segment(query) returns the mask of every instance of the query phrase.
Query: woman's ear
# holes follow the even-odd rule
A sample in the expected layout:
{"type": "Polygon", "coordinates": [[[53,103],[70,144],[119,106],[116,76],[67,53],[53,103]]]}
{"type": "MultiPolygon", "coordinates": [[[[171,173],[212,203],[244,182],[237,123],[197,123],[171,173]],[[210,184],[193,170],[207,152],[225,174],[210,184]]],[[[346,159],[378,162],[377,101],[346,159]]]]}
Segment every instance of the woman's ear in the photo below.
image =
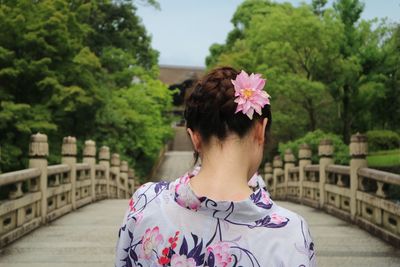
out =
{"type": "Polygon", "coordinates": [[[256,123],[255,137],[258,143],[260,144],[264,144],[265,139],[265,135],[266,127],[268,122],[268,118],[264,118],[261,122],[256,123]]]}
{"type": "Polygon", "coordinates": [[[193,147],[196,152],[200,152],[201,148],[201,140],[200,136],[198,132],[193,132],[192,129],[188,128],[187,127],[187,132],[189,135],[191,139],[193,147]]]}

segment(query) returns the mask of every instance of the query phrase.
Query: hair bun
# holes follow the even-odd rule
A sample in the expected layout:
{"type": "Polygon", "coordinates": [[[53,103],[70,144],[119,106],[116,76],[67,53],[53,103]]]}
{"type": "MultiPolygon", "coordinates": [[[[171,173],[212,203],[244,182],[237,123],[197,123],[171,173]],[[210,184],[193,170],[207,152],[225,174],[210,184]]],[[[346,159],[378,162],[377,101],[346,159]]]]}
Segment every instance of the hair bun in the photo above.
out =
{"type": "MultiPolygon", "coordinates": [[[[233,132],[242,137],[246,134],[256,120],[249,120],[245,114],[241,113],[234,113],[238,104],[234,102],[235,96],[235,92],[234,87],[231,81],[235,79],[239,73],[234,69],[230,67],[221,67],[211,71],[202,78],[195,86],[187,98],[184,116],[186,121],[187,127],[199,132],[205,142],[207,142],[211,136],[215,135],[222,140],[227,136],[228,132],[233,132]]],[[[269,104],[263,108],[262,117],[270,117],[269,104]]],[[[254,118],[262,118],[258,114],[254,118]]]]}

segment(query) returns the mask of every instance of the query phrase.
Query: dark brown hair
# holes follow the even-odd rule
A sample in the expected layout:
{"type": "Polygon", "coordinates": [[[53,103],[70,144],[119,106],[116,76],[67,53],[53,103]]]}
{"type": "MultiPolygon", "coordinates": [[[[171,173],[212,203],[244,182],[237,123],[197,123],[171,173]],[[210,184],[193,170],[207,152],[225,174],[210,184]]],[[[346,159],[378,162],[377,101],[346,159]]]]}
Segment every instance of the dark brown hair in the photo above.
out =
{"type": "Polygon", "coordinates": [[[186,100],[186,105],[184,115],[186,122],[186,127],[199,132],[203,142],[208,142],[212,136],[218,137],[221,141],[225,139],[229,132],[236,133],[239,137],[243,137],[252,127],[256,121],[264,118],[268,118],[267,130],[269,129],[272,121],[270,105],[265,105],[262,111],[262,115],[255,113],[251,121],[246,115],[241,112],[235,113],[237,105],[234,101],[234,87],[231,80],[235,80],[239,72],[230,67],[221,67],[212,70],[200,80],[189,94],[186,100]]]}

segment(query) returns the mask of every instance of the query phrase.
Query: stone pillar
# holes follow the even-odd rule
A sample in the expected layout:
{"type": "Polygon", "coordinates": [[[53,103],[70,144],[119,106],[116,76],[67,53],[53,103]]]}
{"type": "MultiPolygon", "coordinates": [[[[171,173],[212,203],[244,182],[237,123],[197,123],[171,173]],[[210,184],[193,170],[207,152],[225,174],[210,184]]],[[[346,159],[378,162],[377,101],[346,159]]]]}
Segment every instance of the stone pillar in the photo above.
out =
{"type": "Polygon", "coordinates": [[[288,192],[288,188],[289,174],[289,169],[295,167],[295,158],[293,154],[291,149],[287,149],[285,152],[284,157],[284,162],[285,162],[284,166],[284,170],[285,188],[285,193],[287,196],[288,192]]]}
{"type": "Polygon", "coordinates": [[[111,157],[111,171],[113,171],[116,175],[117,193],[117,198],[121,198],[124,196],[120,196],[120,192],[119,188],[123,185],[120,185],[120,158],[119,154],[115,153],[113,153],[111,157]]]}
{"type": "Polygon", "coordinates": [[[277,176],[281,174],[283,170],[282,169],[283,164],[280,156],[278,155],[279,156],[275,156],[273,162],[273,196],[276,197],[277,195],[277,176]]]}
{"type": "Polygon", "coordinates": [[[130,183],[132,187],[131,186],[131,190],[127,193],[129,193],[129,198],[134,193],[135,189],[135,173],[134,169],[130,168],[128,170],[128,183],[130,183]]]}
{"type": "Polygon", "coordinates": [[[74,137],[69,136],[63,138],[62,151],[61,150],[62,157],[61,162],[70,166],[70,173],[71,193],[71,199],[72,209],[76,210],[76,173],[77,151],[76,138],[74,137]]]}
{"type": "Polygon", "coordinates": [[[305,180],[305,166],[310,165],[311,163],[311,149],[309,145],[307,144],[303,144],[299,146],[298,156],[299,160],[299,183],[300,191],[299,195],[300,197],[300,201],[304,200],[303,199],[303,183],[305,180]]]}
{"type": "Polygon", "coordinates": [[[91,194],[92,202],[96,200],[96,190],[95,192],[96,185],[96,181],[95,179],[96,175],[95,171],[96,159],[96,145],[94,141],[90,140],[86,140],[83,152],[83,162],[88,164],[90,167],[91,190],[91,194]]]}
{"type": "Polygon", "coordinates": [[[105,146],[103,146],[100,148],[99,155],[99,164],[105,167],[105,171],[106,185],[107,198],[108,198],[112,197],[110,195],[110,152],[109,147],[105,146]]]}
{"type": "Polygon", "coordinates": [[[358,133],[351,136],[351,139],[349,147],[350,157],[351,155],[350,164],[350,189],[351,199],[350,204],[351,218],[354,220],[357,212],[357,202],[356,197],[358,186],[358,176],[357,172],[359,168],[367,167],[367,162],[366,157],[368,152],[367,141],[367,137],[364,135],[358,133]]]}
{"type": "Polygon", "coordinates": [[[49,150],[48,141],[47,135],[39,133],[31,136],[31,140],[29,150],[29,168],[37,168],[41,170],[40,180],[39,185],[39,189],[41,193],[41,207],[40,207],[42,223],[46,223],[47,209],[48,204],[47,201],[47,171],[48,163],[47,158],[49,154],[49,150]]]}
{"type": "Polygon", "coordinates": [[[121,197],[124,198],[129,198],[129,196],[128,191],[129,193],[128,186],[128,165],[127,161],[121,161],[120,170],[120,175],[123,180],[123,182],[122,186],[124,189],[125,194],[121,197]]]}
{"type": "Polygon", "coordinates": [[[333,153],[334,149],[332,144],[332,140],[324,139],[320,141],[318,149],[319,161],[319,175],[320,179],[319,186],[319,190],[320,194],[319,199],[319,204],[320,208],[324,207],[326,201],[326,197],[325,186],[327,178],[326,171],[326,167],[334,163],[333,158],[333,153]]]}
{"type": "Polygon", "coordinates": [[[273,175],[272,176],[273,171],[271,163],[270,164],[269,162],[264,165],[264,180],[267,186],[267,190],[270,191],[271,191],[271,187],[273,186],[273,175]],[[270,185],[269,181],[271,181],[272,182],[270,185]]]}

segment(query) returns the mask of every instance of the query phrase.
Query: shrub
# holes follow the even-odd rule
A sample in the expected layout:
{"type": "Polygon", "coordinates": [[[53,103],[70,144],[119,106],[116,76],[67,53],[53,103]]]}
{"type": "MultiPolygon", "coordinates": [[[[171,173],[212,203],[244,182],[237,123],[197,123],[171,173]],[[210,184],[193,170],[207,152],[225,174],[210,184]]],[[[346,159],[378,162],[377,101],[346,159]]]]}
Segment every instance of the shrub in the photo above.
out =
{"type": "Polygon", "coordinates": [[[387,130],[373,130],[367,132],[368,142],[369,151],[375,151],[384,150],[395,149],[400,147],[400,135],[395,132],[387,130]]]}
{"type": "Polygon", "coordinates": [[[326,133],[320,130],[316,130],[308,133],[304,136],[293,141],[285,143],[280,143],[278,148],[279,152],[283,158],[285,150],[289,148],[293,151],[293,153],[297,158],[298,154],[298,149],[300,145],[306,143],[311,147],[312,155],[312,162],[317,164],[319,160],[318,153],[318,145],[322,139],[331,139],[334,149],[333,157],[336,164],[349,165],[349,151],[348,147],[342,140],[339,136],[332,133],[326,133]]]}

